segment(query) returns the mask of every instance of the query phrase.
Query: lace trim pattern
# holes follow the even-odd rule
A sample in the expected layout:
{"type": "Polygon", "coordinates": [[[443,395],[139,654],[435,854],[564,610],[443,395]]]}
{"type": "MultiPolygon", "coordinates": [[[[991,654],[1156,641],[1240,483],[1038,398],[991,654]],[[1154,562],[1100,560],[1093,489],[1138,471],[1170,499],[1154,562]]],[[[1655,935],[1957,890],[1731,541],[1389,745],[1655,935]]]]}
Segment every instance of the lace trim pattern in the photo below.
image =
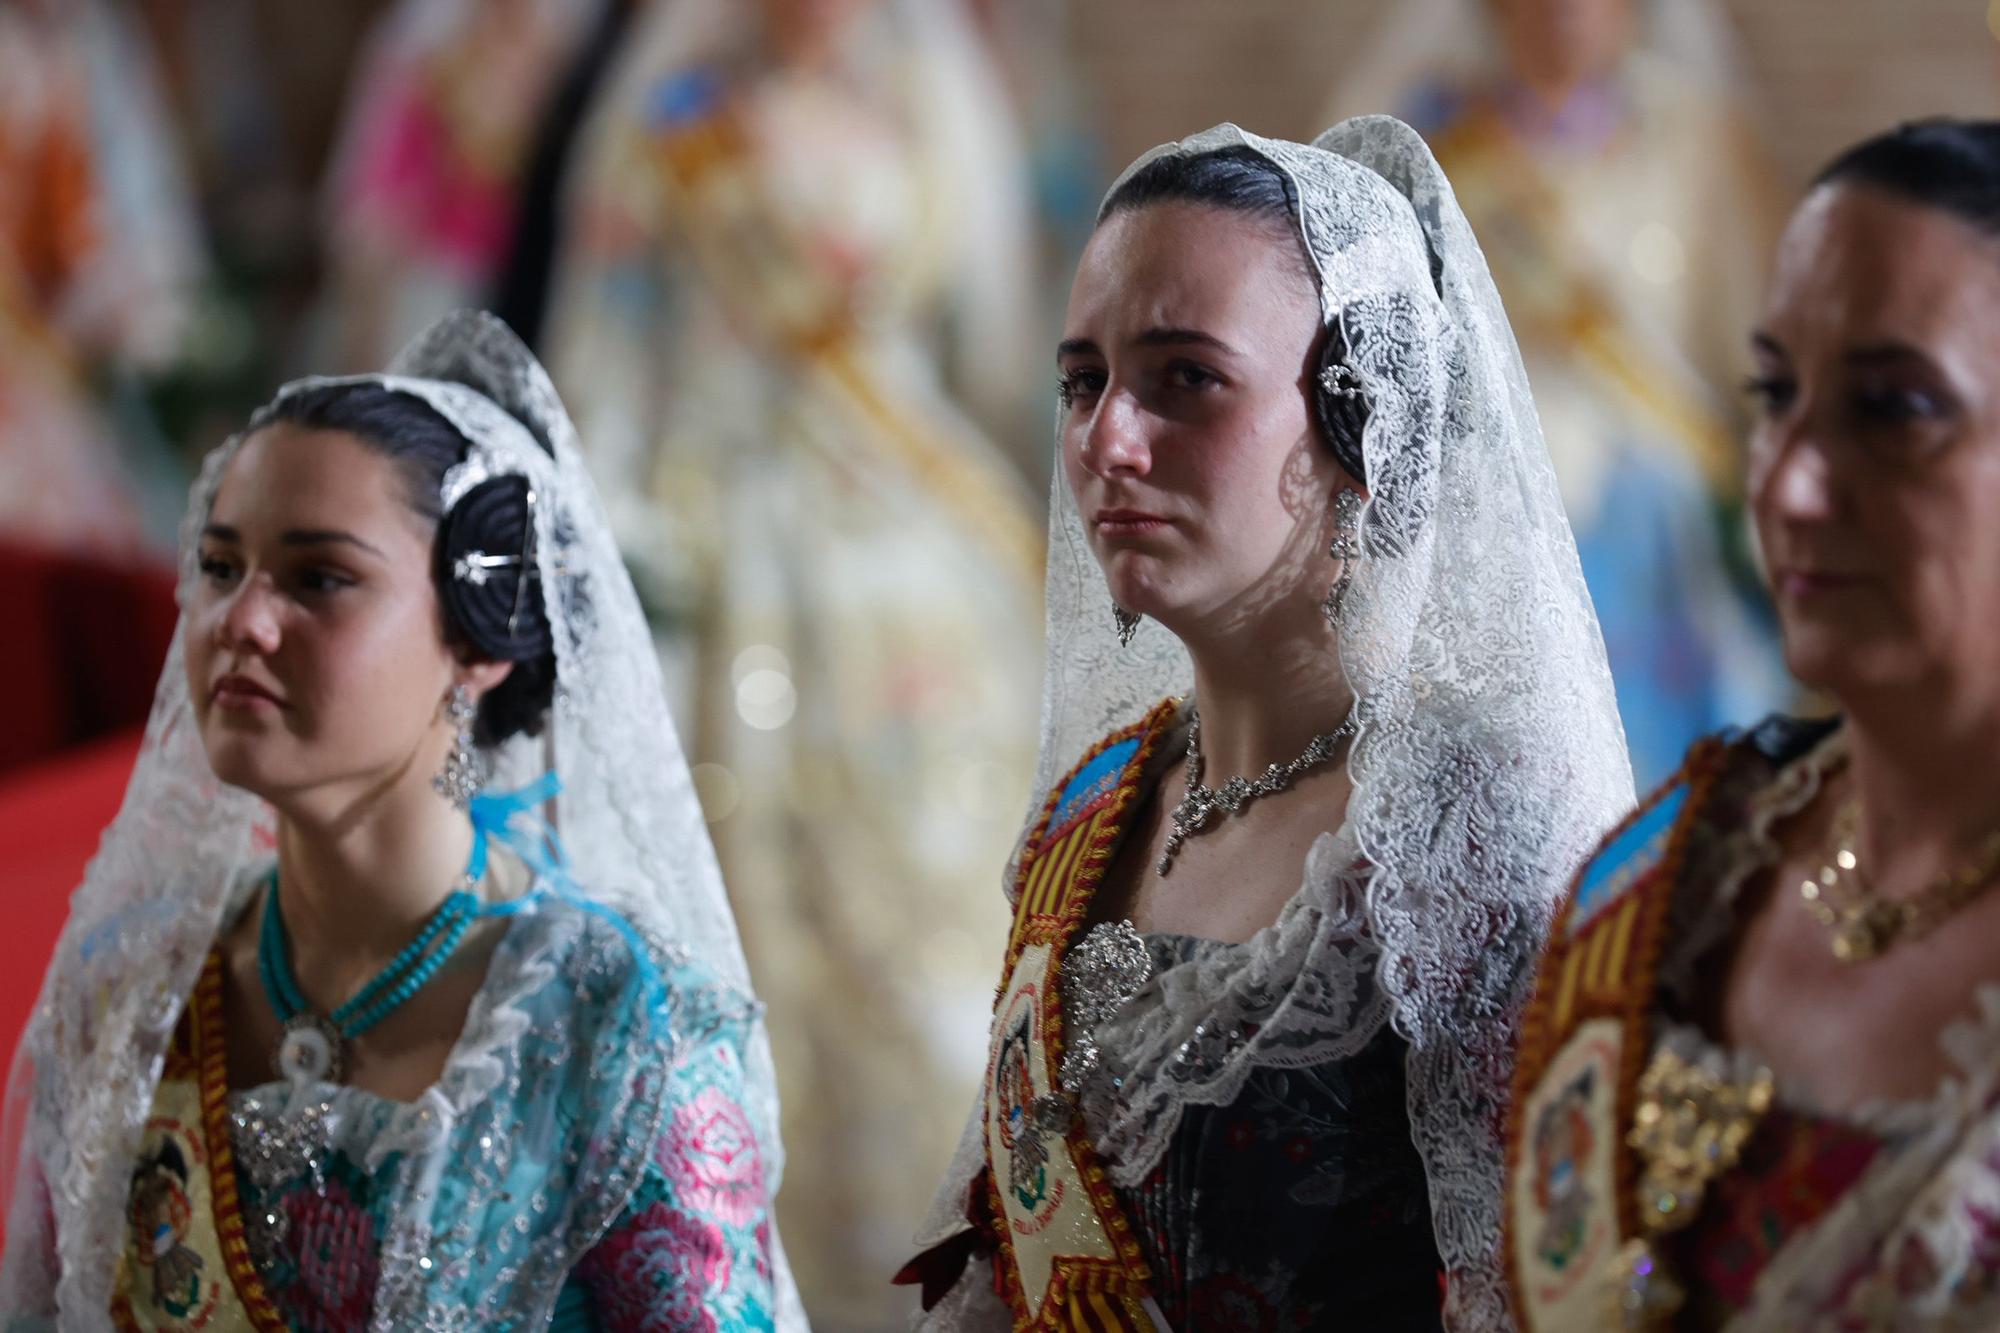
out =
{"type": "MultiPolygon", "coordinates": [[[[2000,1307],[2000,1133],[2000,984],[1979,988],[1974,1012],[1948,1025],[1937,1038],[1951,1067],[1932,1096],[1921,1100],[1875,1102],[1838,1114],[1826,1110],[1810,1088],[1780,1077],[1779,1098],[1789,1106],[1854,1126],[1884,1140],[1886,1146],[1857,1183],[1819,1220],[1789,1240],[1760,1275],[1750,1305],[1727,1324],[1730,1333],[1774,1333],[1804,1327],[1891,1331],[1990,1327],[2000,1307]]],[[[1847,754],[1845,729],[1833,733],[1746,794],[1740,826],[1714,830],[1713,849],[1688,878],[1689,890],[1677,904],[1662,984],[1685,1002],[1702,963],[1730,939],[1743,886],[1782,856],[1775,828],[1811,805],[1847,754]]],[[[1691,1056],[1740,1068],[1760,1061],[1754,1052],[1726,1047],[1691,1025],[1661,1020],[1657,1039],[1691,1056]]]]}
{"type": "Polygon", "coordinates": [[[1668,952],[1661,965],[1661,985],[1680,1002],[1690,1002],[1700,964],[1733,937],[1737,902],[1746,883],[1776,863],[1782,854],[1775,827],[1809,807],[1819,794],[1827,776],[1846,760],[1847,736],[1842,727],[1784,766],[1775,776],[1746,795],[1742,824],[1717,832],[1696,849],[1684,883],[1690,888],[1672,905],[1668,952]]]}
{"type": "MultiPolygon", "coordinates": [[[[1348,1058],[1366,1047],[1389,1018],[1390,1005],[1373,978],[1381,959],[1361,916],[1366,872],[1354,869],[1351,841],[1323,834],[1308,859],[1305,884],[1275,923],[1244,944],[1206,947],[1181,965],[1155,973],[1127,1003],[1111,1006],[1091,1031],[1101,1065],[1080,1092],[1083,1114],[1115,1184],[1134,1189],[1158,1166],[1188,1106],[1225,1106],[1234,1102],[1256,1067],[1308,1068],[1348,1058]]],[[[1104,997],[1089,995],[1076,974],[1065,970],[1065,1009],[1105,1010],[1104,997]]],[[[1091,934],[1119,928],[1107,922],[1091,934]]]]}

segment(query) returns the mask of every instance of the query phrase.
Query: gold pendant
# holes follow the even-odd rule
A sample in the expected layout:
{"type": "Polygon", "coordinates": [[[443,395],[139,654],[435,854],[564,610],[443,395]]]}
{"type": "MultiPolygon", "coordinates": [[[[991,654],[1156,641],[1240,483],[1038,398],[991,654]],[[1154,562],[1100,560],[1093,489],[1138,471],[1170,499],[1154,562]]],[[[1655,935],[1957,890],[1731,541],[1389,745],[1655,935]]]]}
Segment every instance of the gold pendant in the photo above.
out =
{"type": "Polygon", "coordinates": [[[1845,964],[1866,961],[1881,955],[1894,942],[1901,930],[1903,920],[1894,908],[1888,904],[1873,902],[1852,908],[1842,914],[1834,930],[1831,948],[1836,958],[1845,964]]]}
{"type": "Polygon", "coordinates": [[[1860,918],[1850,918],[1837,929],[1832,940],[1832,951],[1836,959],[1844,963],[1852,963],[1871,959],[1880,953],[1880,943],[1873,928],[1860,918]]]}

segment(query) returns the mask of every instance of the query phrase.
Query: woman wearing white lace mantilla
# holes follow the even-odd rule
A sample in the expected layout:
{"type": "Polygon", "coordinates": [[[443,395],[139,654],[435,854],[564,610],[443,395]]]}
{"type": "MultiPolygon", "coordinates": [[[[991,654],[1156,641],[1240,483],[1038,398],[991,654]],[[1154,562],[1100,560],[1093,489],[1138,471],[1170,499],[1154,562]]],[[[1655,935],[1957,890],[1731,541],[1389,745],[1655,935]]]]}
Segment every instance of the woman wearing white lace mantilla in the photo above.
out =
{"type": "Polygon", "coordinates": [[[1630,777],[1603,651],[1515,347],[1476,243],[1428,149],[1400,121],[1372,116],[1339,124],[1308,148],[1220,127],[1141,158],[1112,189],[1078,269],[1059,355],[1063,405],[1048,584],[1050,638],[1038,806],[1011,871],[1015,907],[984,1094],[904,1280],[923,1283],[931,1327],[1242,1329],[1320,1327],[1499,1329],[1508,1323],[1498,1270],[1500,1133],[1514,1016],[1555,896],[1592,836],[1631,803],[1630,777]]]}
{"type": "Polygon", "coordinates": [[[465,312],[434,325],[385,374],[294,382],[207,460],[182,535],[182,618],[126,800],[77,893],[9,1087],[7,1252],[0,1268],[0,1323],[11,1329],[760,1329],[804,1326],[769,1212],[781,1165],[768,1048],[712,853],[664,704],[646,629],[560,404],[540,367],[497,319],[465,312]]]}

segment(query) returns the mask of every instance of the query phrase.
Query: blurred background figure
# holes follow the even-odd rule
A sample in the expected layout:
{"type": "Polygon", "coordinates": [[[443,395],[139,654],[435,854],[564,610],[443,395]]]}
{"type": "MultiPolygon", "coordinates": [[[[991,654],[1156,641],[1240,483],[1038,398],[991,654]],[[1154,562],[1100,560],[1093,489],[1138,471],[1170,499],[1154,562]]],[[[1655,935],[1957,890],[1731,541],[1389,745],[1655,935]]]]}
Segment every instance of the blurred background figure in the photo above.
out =
{"type": "Polygon", "coordinates": [[[453,308],[490,304],[510,253],[537,136],[560,80],[604,5],[590,0],[403,0],[377,22],[354,81],[326,191],[328,280],[320,301],[329,365],[342,369],[379,365],[417,331],[453,308]]]}
{"type": "MultiPolygon", "coordinates": [[[[1016,111],[1033,196],[1037,265],[1045,283],[1037,311],[1045,337],[1032,348],[1037,353],[1057,340],[1074,262],[1095,226],[1097,206],[1111,173],[1101,148],[1101,88],[1082,78],[1076,7],[1071,0],[964,0],[1016,111]]],[[[1038,479],[1049,467],[1046,401],[1036,396],[1034,428],[1006,445],[1024,460],[1038,479]]]]}
{"type": "Polygon", "coordinates": [[[1435,148],[1483,245],[1519,339],[1607,645],[1637,778],[1642,789],[1666,777],[1694,737],[1784,705],[1789,693],[1742,524],[1739,402],[1745,343],[1775,232],[1779,187],[1737,99],[1733,44],[1707,0],[1416,0],[1398,8],[1358,55],[1329,115],[1392,108],[1418,126],[1435,148]]]}
{"type": "Polygon", "coordinates": [[[40,547],[118,557],[170,549],[178,485],[133,397],[138,376],[167,368],[183,342],[202,265],[191,199],[170,140],[151,54],[123,7],[97,1],[14,0],[0,7],[0,537],[40,547]]]}
{"type": "Polygon", "coordinates": [[[576,149],[546,340],[559,387],[575,415],[655,627],[714,837],[774,1035],[791,1163],[782,1217],[806,1300],[820,1328],[884,1328],[900,1295],[885,1287],[956,1137],[958,1109],[975,1084],[1005,921],[998,878],[1028,794],[1039,692],[1041,531],[1028,488],[983,427],[1046,440],[1028,361],[1038,357],[1027,178],[1003,91],[955,0],[672,0],[642,10],[576,149]]]}

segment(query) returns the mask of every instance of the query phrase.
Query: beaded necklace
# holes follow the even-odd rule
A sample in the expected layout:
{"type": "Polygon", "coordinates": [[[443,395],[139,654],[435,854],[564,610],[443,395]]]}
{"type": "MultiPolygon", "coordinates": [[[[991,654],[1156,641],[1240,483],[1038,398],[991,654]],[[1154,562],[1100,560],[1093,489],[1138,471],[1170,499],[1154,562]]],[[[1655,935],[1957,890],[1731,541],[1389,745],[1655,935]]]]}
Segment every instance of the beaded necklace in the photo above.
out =
{"type": "Polygon", "coordinates": [[[432,978],[461,942],[481,910],[473,889],[485,868],[485,838],[476,836],[473,856],[455,888],[429,917],[419,934],[353,996],[326,1015],[314,1010],[304,996],[292,968],[282,916],[278,871],[270,872],[258,948],[259,975],[265,995],[284,1028],[273,1059],[278,1073],[293,1084],[340,1080],[347,1045],[405,1004],[432,978]]]}

